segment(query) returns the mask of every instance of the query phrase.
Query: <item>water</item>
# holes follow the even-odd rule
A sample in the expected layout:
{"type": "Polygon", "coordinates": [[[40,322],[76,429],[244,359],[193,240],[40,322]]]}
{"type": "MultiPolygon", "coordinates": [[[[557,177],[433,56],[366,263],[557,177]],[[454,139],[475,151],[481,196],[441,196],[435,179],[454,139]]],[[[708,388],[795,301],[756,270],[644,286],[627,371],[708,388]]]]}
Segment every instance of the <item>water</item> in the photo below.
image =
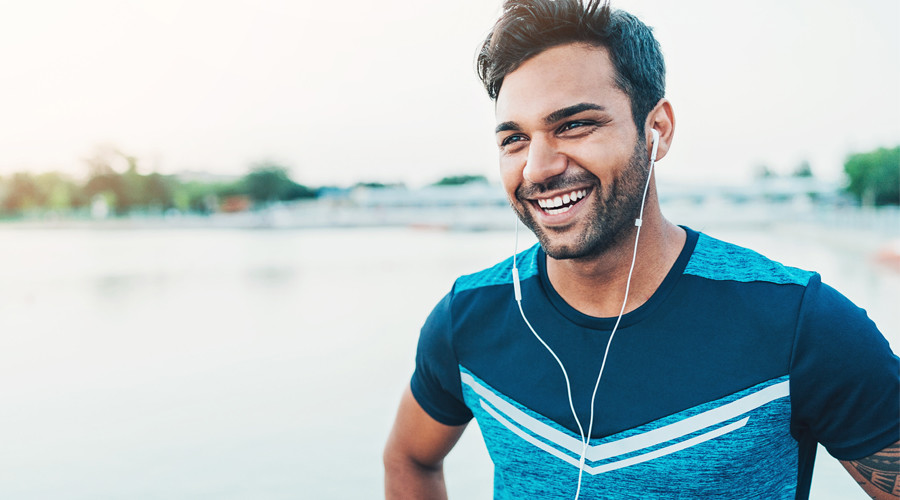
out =
{"type": "MultiPolygon", "coordinates": [[[[457,276],[503,260],[512,250],[511,234],[494,232],[470,233],[392,229],[258,231],[250,230],[23,230],[0,225],[0,429],[0,499],[188,499],[377,498],[382,496],[381,452],[401,392],[411,372],[419,325],[457,276]]],[[[791,239],[776,231],[711,232],[753,246],[785,262],[819,269],[827,280],[868,310],[897,345],[896,297],[900,296],[900,278],[868,262],[858,250],[825,248],[817,238],[791,239]]],[[[490,498],[490,463],[474,424],[445,463],[451,498],[490,498]]],[[[827,457],[816,472],[813,498],[866,498],[835,461],[827,457]]]]}

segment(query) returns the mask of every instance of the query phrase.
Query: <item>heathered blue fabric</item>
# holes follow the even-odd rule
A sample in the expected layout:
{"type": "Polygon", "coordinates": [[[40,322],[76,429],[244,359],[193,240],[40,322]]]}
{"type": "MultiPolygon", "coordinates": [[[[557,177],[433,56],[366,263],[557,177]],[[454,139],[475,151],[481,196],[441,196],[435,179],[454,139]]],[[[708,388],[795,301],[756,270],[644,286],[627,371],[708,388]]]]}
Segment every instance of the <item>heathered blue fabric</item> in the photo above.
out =
{"type": "Polygon", "coordinates": [[[779,263],[766,258],[756,252],[713,238],[701,233],[694,253],[684,273],[715,280],[726,280],[744,282],[760,281],[778,284],[795,284],[805,286],[815,273],[783,265],[779,263]]]}
{"type": "MultiPolygon", "coordinates": [[[[458,278],[454,287],[454,292],[459,293],[468,290],[496,285],[512,284],[512,256],[502,262],[483,271],[458,278]]],[[[536,259],[538,251],[537,245],[532,247],[517,254],[516,259],[520,280],[524,280],[537,274],[537,263],[536,259]]]]}
{"type": "MultiPolygon", "coordinates": [[[[647,302],[622,317],[596,397],[591,446],[622,441],[680,422],[756,391],[785,390],[785,394],[741,416],[726,419],[711,427],[620,456],[589,460],[586,466],[605,468],[586,475],[583,498],[807,498],[817,441],[840,459],[856,459],[871,454],[900,439],[900,362],[864,311],[822,282],[818,274],[781,265],[758,254],[687,229],[686,245],[664,280],[647,302]],[[700,436],[713,438],[674,452],[612,470],[622,460],[685,443],[700,436]]],[[[411,386],[414,397],[429,415],[446,425],[460,425],[476,417],[495,463],[495,498],[572,498],[578,471],[571,463],[580,452],[578,428],[569,408],[566,385],[558,365],[527,328],[512,297],[511,258],[484,271],[459,278],[450,293],[435,307],[422,329],[411,386]],[[542,431],[536,434],[509,420],[503,407],[542,431]],[[487,392],[479,396],[469,384],[476,383],[487,392]],[[574,451],[562,451],[557,442],[568,442],[574,451]]],[[[615,318],[592,318],[572,308],[554,289],[548,278],[543,251],[536,245],[518,255],[524,309],[530,322],[561,359],[568,371],[575,409],[586,428],[593,387],[615,318]]]]}
{"type": "MultiPolygon", "coordinates": [[[[595,499],[640,499],[703,498],[789,499],[794,497],[797,480],[797,445],[789,433],[790,397],[785,395],[754,409],[697,431],[638,450],[594,462],[586,461],[586,467],[610,464],[660,450],[727,426],[747,422],[731,432],[659,457],[596,474],[585,472],[582,479],[581,497],[595,499]]],[[[470,386],[464,385],[463,392],[467,405],[472,408],[495,465],[495,499],[539,498],[544,499],[571,499],[577,487],[578,468],[518,436],[490,413],[503,413],[478,395],[470,386]]],[[[718,408],[777,384],[787,381],[787,377],[780,377],[721,398],[607,437],[589,440],[591,446],[620,442],[624,439],[642,435],[718,408]]],[[[461,373],[468,374],[498,397],[533,418],[576,440],[580,437],[487,385],[461,366],[461,373]]],[[[521,431],[577,461],[580,456],[543,437],[520,427],[521,431]]]]}

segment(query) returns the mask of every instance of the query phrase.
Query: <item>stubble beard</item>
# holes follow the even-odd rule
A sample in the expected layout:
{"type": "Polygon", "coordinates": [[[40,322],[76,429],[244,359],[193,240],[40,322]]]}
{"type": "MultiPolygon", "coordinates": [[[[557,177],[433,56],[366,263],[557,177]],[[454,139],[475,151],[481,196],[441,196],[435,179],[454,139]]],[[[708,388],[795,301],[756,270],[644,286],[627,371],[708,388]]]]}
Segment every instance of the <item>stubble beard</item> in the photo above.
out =
{"type": "Polygon", "coordinates": [[[583,185],[588,180],[593,186],[593,196],[598,198],[594,202],[588,215],[589,225],[578,236],[575,242],[570,244],[554,241],[553,233],[557,230],[542,228],[535,220],[527,207],[531,205],[524,194],[526,190],[525,186],[520,186],[516,192],[517,203],[512,204],[521,221],[535,234],[545,253],[553,259],[579,259],[599,256],[618,245],[633,232],[635,220],[640,212],[644,190],[649,172],[643,144],[638,140],[626,167],[620,176],[614,178],[608,186],[602,186],[598,178],[589,172],[583,171],[569,178],[563,177],[553,179],[544,186],[528,186],[527,191],[538,192],[564,189],[569,183],[574,187],[583,185]]]}

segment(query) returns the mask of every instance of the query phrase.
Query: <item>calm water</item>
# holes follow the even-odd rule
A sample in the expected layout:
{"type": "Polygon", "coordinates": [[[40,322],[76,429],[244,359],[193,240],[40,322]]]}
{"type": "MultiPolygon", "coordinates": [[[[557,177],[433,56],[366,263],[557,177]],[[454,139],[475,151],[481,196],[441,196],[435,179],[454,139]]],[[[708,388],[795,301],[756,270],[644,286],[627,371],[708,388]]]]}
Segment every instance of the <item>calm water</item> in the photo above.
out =
{"type": "MultiPolygon", "coordinates": [[[[183,499],[381,498],[381,452],[399,396],[410,375],[419,325],[456,276],[491,264],[512,252],[512,236],[505,233],[460,233],[393,229],[276,231],[185,230],[23,230],[0,226],[0,461],[0,499],[183,499]]],[[[896,311],[900,277],[872,264],[860,249],[822,244],[822,238],[789,231],[709,231],[714,235],[752,246],[786,263],[817,269],[831,283],[869,311],[896,346],[900,323],[896,311]]],[[[455,498],[490,498],[491,466],[474,425],[447,461],[449,489],[455,498]]],[[[813,498],[866,498],[833,460],[825,458],[816,473],[813,498]]]]}

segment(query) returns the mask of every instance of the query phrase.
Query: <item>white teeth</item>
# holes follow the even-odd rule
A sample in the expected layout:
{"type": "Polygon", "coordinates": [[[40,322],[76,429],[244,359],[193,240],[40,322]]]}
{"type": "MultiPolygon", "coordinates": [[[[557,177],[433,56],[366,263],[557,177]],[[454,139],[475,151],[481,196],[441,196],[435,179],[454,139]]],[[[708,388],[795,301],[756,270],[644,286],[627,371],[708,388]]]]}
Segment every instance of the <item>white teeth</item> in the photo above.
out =
{"type": "Polygon", "coordinates": [[[569,206],[565,206],[567,207],[557,208],[545,209],[545,211],[549,214],[553,215],[561,213],[564,213],[568,211],[573,207],[569,206]]]}
{"type": "Polygon", "coordinates": [[[588,190],[579,190],[552,198],[537,200],[539,206],[544,209],[547,213],[552,214],[562,213],[569,210],[570,206],[559,208],[570,203],[576,202],[586,196],[588,190]]]}

